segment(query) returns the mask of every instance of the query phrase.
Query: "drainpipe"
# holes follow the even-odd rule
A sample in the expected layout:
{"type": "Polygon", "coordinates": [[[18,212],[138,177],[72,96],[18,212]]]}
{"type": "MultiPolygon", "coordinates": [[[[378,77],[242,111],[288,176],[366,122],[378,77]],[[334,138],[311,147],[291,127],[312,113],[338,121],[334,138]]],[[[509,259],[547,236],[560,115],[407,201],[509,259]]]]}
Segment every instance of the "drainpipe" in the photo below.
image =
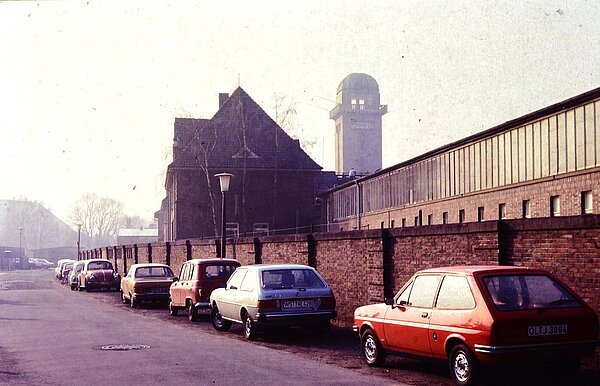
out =
{"type": "Polygon", "coordinates": [[[357,180],[355,180],[356,192],[356,226],[357,230],[361,230],[361,222],[360,203],[360,185],[359,185],[357,180]]]}

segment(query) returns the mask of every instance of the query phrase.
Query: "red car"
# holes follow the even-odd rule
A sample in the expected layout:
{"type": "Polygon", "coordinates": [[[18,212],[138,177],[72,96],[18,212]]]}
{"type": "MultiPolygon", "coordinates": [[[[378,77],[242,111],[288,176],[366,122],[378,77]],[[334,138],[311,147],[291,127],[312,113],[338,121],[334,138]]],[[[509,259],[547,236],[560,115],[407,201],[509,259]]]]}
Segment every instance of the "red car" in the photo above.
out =
{"type": "Polygon", "coordinates": [[[385,303],[363,306],[355,309],[353,329],[360,335],[362,355],[369,366],[382,365],[388,353],[408,354],[448,361],[453,382],[460,385],[472,385],[479,374],[480,365],[491,365],[541,363],[553,363],[571,369],[578,369],[580,360],[592,354],[598,344],[599,323],[597,314],[576,294],[557,278],[545,270],[502,266],[465,266],[430,269],[418,272],[406,283],[393,299],[386,299],[385,303]]]}
{"type": "Polygon", "coordinates": [[[171,317],[177,315],[179,310],[187,310],[189,320],[196,321],[200,313],[208,314],[210,310],[209,298],[213,290],[220,287],[224,287],[228,279],[240,264],[237,260],[231,259],[207,258],[205,259],[193,259],[185,262],[182,266],[178,280],[171,284],[169,291],[169,309],[171,317]]]}

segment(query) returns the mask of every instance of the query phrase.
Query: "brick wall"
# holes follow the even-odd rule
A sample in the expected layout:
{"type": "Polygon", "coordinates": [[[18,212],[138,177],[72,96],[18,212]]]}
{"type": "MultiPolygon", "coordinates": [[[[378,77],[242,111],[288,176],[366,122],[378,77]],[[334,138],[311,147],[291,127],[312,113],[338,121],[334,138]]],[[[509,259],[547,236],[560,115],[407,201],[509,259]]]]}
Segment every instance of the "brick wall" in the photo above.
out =
{"type": "MultiPolygon", "coordinates": [[[[314,265],[332,288],[336,297],[339,317],[333,323],[343,327],[351,327],[354,309],[361,305],[383,301],[384,297],[395,294],[415,271],[434,267],[469,264],[497,264],[538,267],[554,273],[577,292],[600,314],[600,215],[515,220],[400,228],[353,231],[307,235],[270,236],[258,239],[246,238],[227,240],[227,258],[235,258],[245,265],[260,261],[264,263],[293,263],[314,265]]],[[[176,274],[180,272],[181,265],[189,258],[211,257],[216,255],[215,240],[183,240],[175,242],[151,244],[153,262],[166,263],[169,248],[170,264],[176,274]]],[[[134,246],[118,246],[117,251],[117,269],[123,273],[123,251],[127,260],[127,268],[133,264],[134,246]]],[[[140,244],[138,248],[138,261],[144,262],[148,255],[148,244],[140,244]]],[[[112,259],[111,247],[103,251],[112,259]]],[[[598,364],[598,355],[593,362],[598,364]]],[[[86,257],[94,253],[83,253],[86,257]]]]}

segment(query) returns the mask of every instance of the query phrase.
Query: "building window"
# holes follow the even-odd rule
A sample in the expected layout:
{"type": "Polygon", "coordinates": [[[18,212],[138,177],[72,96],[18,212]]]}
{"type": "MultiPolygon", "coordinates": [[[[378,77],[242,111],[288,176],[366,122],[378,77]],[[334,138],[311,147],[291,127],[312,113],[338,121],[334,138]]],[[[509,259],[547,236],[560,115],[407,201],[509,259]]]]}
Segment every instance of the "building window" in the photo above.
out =
{"type": "Polygon", "coordinates": [[[478,222],[480,222],[484,221],[484,207],[478,207],[478,222]]]}
{"type": "Polygon", "coordinates": [[[550,217],[555,217],[560,216],[560,196],[551,196],[550,199],[550,217]]]}
{"type": "Polygon", "coordinates": [[[464,223],[465,221],[465,211],[464,209],[460,209],[459,212],[459,223],[464,223]]]}
{"type": "Polygon", "coordinates": [[[530,205],[530,200],[523,200],[522,205],[522,218],[531,218],[530,205]]]}
{"type": "Polygon", "coordinates": [[[444,224],[448,224],[448,212],[443,212],[442,217],[442,223],[444,224]]]}
{"type": "Polygon", "coordinates": [[[427,225],[433,225],[433,214],[429,214],[427,220],[427,225]]]}
{"type": "Polygon", "coordinates": [[[585,191],[581,193],[581,214],[592,214],[593,212],[593,200],[592,191],[585,191]]]}
{"type": "Polygon", "coordinates": [[[406,227],[406,218],[402,218],[401,223],[401,227],[406,227]]]}
{"type": "Polygon", "coordinates": [[[500,203],[498,209],[498,216],[500,220],[506,219],[506,204],[504,203],[500,203]]]}

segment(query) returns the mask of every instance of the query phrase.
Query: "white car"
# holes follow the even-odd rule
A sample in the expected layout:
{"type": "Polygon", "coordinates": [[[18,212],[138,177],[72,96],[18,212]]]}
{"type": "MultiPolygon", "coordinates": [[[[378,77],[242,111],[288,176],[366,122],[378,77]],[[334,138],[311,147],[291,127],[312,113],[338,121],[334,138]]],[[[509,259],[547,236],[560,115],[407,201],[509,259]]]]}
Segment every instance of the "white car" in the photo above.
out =
{"type": "Polygon", "coordinates": [[[251,340],[256,338],[257,330],[275,326],[307,326],[322,334],[330,329],[330,321],[337,316],[335,309],[336,302],[332,291],[325,281],[314,268],[303,265],[290,265],[286,264],[272,265],[258,264],[238,267],[227,282],[226,287],[215,289],[210,295],[211,319],[214,328],[219,331],[227,331],[233,322],[244,324],[245,337],[251,340]]]}

